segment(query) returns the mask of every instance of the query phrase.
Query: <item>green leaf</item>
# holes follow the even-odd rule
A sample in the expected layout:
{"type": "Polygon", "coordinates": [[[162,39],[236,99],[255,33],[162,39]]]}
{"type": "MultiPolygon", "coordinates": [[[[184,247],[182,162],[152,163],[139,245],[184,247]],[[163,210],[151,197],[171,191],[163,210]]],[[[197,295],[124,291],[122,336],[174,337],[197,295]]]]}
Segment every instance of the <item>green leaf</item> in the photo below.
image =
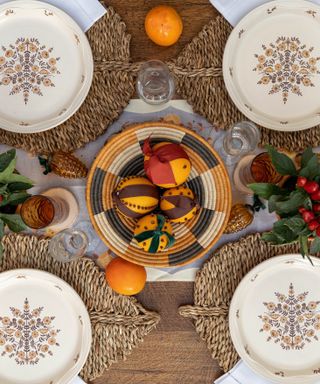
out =
{"type": "Polygon", "coordinates": [[[299,238],[300,247],[300,251],[303,257],[309,254],[308,247],[308,238],[309,237],[300,235],[299,238]]]}
{"type": "Polygon", "coordinates": [[[298,189],[292,192],[291,192],[289,196],[287,197],[285,201],[279,201],[275,203],[276,209],[275,211],[281,216],[281,214],[295,213],[297,212],[299,207],[303,206],[305,202],[309,199],[309,195],[302,189],[298,189]]]}
{"type": "Polygon", "coordinates": [[[276,234],[272,232],[262,233],[262,238],[263,240],[271,243],[275,245],[283,244],[285,243],[284,239],[280,237],[276,234]]]}
{"type": "Polygon", "coordinates": [[[10,181],[8,181],[11,175],[13,175],[13,173],[15,169],[16,162],[16,158],[12,159],[8,166],[1,172],[0,173],[0,182],[3,183],[7,183],[10,181]]]}
{"type": "Polygon", "coordinates": [[[315,178],[320,175],[320,167],[318,158],[315,154],[309,161],[306,166],[302,169],[300,170],[299,175],[307,178],[310,180],[314,179],[315,178]]]}
{"type": "Polygon", "coordinates": [[[286,155],[282,153],[276,151],[274,147],[267,145],[266,147],[271,158],[273,164],[277,172],[282,175],[287,175],[296,176],[298,173],[295,166],[294,162],[286,155]]]}
{"type": "Polygon", "coordinates": [[[310,254],[315,255],[319,253],[320,253],[320,239],[317,235],[313,241],[312,241],[310,249],[310,254]]]}
{"type": "Polygon", "coordinates": [[[17,205],[23,203],[27,198],[31,196],[31,195],[23,191],[21,192],[11,193],[9,196],[0,203],[0,206],[4,206],[9,204],[12,205],[17,205]]]}
{"type": "Polygon", "coordinates": [[[10,230],[17,233],[27,229],[27,228],[23,221],[22,220],[20,215],[16,214],[6,214],[0,213],[0,219],[8,226],[10,230]]]}
{"type": "MultiPolygon", "coordinates": [[[[16,182],[11,182],[7,187],[10,192],[20,191],[24,191],[29,189],[33,187],[33,185],[32,183],[16,182]]],[[[1,191],[0,193],[1,195],[1,191]]]]}
{"type": "Polygon", "coordinates": [[[273,195],[278,195],[287,194],[288,192],[273,184],[269,183],[251,183],[253,184],[248,184],[248,187],[258,196],[267,200],[273,195]]]}
{"type": "Polygon", "coordinates": [[[9,165],[14,158],[15,160],[16,154],[15,148],[10,150],[4,153],[0,154],[0,172],[3,172],[9,165]]]}
{"type": "Polygon", "coordinates": [[[304,151],[302,155],[301,162],[301,168],[302,168],[306,167],[310,160],[315,156],[316,156],[313,152],[312,147],[307,147],[304,151]]]}
{"type": "Polygon", "coordinates": [[[297,216],[298,217],[293,217],[285,219],[283,219],[284,225],[288,227],[295,235],[296,233],[296,238],[301,232],[301,231],[308,227],[306,225],[306,224],[302,218],[297,216]]]}
{"type": "Polygon", "coordinates": [[[285,196],[279,195],[272,195],[269,199],[268,203],[268,207],[269,213],[275,212],[277,209],[277,202],[286,200],[285,199],[285,196]]]}
{"type": "Polygon", "coordinates": [[[0,218],[0,240],[4,235],[4,223],[0,218]]]}
{"type": "Polygon", "coordinates": [[[278,237],[283,239],[286,243],[289,243],[297,239],[298,237],[286,224],[286,219],[282,219],[275,223],[273,227],[273,233],[278,236],[278,237]]]}
{"type": "Polygon", "coordinates": [[[6,194],[8,189],[8,185],[6,184],[4,184],[0,186],[0,195],[2,195],[6,194]]]}
{"type": "MultiPolygon", "coordinates": [[[[17,174],[13,174],[4,181],[9,184],[14,183],[21,183],[32,184],[33,186],[34,182],[32,180],[24,176],[17,174]]],[[[0,178],[0,182],[4,182],[1,180],[0,178]]]]}

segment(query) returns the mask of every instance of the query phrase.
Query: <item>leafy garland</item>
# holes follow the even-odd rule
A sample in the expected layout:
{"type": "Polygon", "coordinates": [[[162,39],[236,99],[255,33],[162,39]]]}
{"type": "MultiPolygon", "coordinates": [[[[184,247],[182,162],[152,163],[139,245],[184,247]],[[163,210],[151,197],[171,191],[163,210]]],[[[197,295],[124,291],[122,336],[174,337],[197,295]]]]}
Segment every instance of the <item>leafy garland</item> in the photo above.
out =
{"type": "Polygon", "coordinates": [[[269,213],[274,212],[281,218],[274,225],[272,231],[263,234],[262,238],[266,241],[276,244],[285,244],[299,240],[301,253],[304,256],[314,255],[320,252],[320,239],[318,225],[320,226],[320,213],[315,211],[316,206],[320,203],[317,196],[308,191],[301,185],[307,183],[315,186],[319,189],[320,175],[320,165],[318,156],[309,147],[304,151],[301,158],[301,166],[298,170],[292,159],[285,154],[277,151],[271,146],[266,146],[267,150],[270,156],[273,165],[278,173],[284,176],[289,176],[290,183],[286,183],[281,187],[277,185],[269,183],[254,183],[249,185],[255,194],[264,199],[268,200],[269,213]],[[312,218],[313,226],[310,225],[310,219],[306,220],[305,211],[312,218]]]}
{"type": "MultiPolygon", "coordinates": [[[[27,229],[19,214],[9,212],[15,212],[17,205],[23,203],[30,195],[25,191],[33,187],[33,181],[17,173],[16,168],[16,151],[12,149],[0,155],[0,239],[3,238],[5,226],[14,232],[20,232],[27,229]]],[[[3,248],[1,242],[0,243],[0,256],[3,254],[3,248]]]]}

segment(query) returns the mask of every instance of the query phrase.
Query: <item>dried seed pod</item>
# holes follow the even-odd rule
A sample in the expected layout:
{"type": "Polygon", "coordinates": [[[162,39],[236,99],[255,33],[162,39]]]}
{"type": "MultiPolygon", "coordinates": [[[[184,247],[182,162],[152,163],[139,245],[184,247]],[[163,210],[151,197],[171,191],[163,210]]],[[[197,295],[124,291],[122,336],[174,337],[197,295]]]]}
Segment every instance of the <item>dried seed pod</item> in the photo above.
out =
{"type": "Polygon", "coordinates": [[[240,204],[236,204],[232,207],[227,226],[224,232],[225,234],[229,234],[237,232],[242,230],[251,224],[254,218],[252,210],[249,205],[242,204],[238,203],[240,204]]]}

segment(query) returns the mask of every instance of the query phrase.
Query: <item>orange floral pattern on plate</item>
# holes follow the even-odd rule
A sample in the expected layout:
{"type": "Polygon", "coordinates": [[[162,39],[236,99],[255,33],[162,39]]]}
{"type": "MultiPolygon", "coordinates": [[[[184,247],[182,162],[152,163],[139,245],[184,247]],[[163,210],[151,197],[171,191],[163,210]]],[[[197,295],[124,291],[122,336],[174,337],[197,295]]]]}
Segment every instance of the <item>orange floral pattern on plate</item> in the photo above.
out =
{"type": "Polygon", "coordinates": [[[301,350],[305,347],[306,343],[310,343],[315,340],[319,340],[316,333],[320,330],[320,313],[318,308],[320,301],[314,301],[306,302],[306,298],[309,292],[304,292],[296,296],[292,282],[289,287],[288,295],[277,292],[275,294],[279,303],[269,302],[263,303],[266,308],[266,312],[258,317],[264,322],[260,331],[268,334],[267,341],[272,341],[286,350],[301,350]]]}
{"type": "Polygon", "coordinates": [[[301,44],[299,38],[295,37],[282,37],[277,38],[276,43],[271,43],[267,46],[262,44],[263,53],[259,54],[255,54],[258,63],[252,70],[258,72],[260,79],[257,84],[271,87],[269,91],[269,96],[278,93],[282,93],[282,99],[284,104],[286,104],[290,93],[300,96],[303,96],[302,87],[315,87],[314,83],[312,82],[312,78],[320,73],[317,65],[320,58],[312,55],[314,47],[307,48],[306,44],[301,44]]]}
{"type": "Polygon", "coordinates": [[[59,330],[54,328],[52,324],[55,317],[50,316],[40,317],[44,308],[41,307],[31,310],[29,304],[28,299],[25,299],[22,310],[10,306],[13,317],[12,318],[5,316],[0,318],[0,346],[3,350],[0,356],[7,356],[14,359],[18,365],[34,365],[39,362],[40,358],[44,358],[48,355],[52,357],[53,353],[51,350],[52,346],[60,346],[56,339],[59,330]]]}
{"type": "Polygon", "coordinates": [[[25,105],[27,105],[31,94],[43,96],[43,87],[54,87],[55,85],[51,79],[60,73],[56,66],[60,58],[52,56],[53,48],[47,49],[45,45],[41,45],[38,39],[34,38],[18,38],[14,44],[10,44],[9,47],[2,46],[3,53],[0,52],[0,85],[10,87],[10,95],[22,93],[25,105]]]}

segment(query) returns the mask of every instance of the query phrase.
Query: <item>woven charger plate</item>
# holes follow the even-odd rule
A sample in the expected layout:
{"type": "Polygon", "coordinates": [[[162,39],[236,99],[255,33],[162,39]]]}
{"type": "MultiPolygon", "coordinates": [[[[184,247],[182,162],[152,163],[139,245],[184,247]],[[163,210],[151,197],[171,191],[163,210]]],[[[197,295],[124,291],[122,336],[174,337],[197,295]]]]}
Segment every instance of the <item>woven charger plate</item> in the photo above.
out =
{"type": "Polygon", "coordinates": [[[182,316],[192,318],[197,332],[206,343],[213,359],[217,359],[220,366],[224,372],[229,371],[236,363],[240,359],[232,343],[229,328],[228,315],[230,302],[237,287],[245,275],[254,267],[264,261],[274,256],[299,253],[299,242],[283,245],[275,246],[262,240],[260,233],[246,236],[235,242],[224,245],[218,250],[213,253],[211,258],[204,264],[202,268],[197,274],[194,287],[194,305],[183,306],[179,308],[179,312],[182,316]]]}
{"type": "Polygon", "coordinates": [[[157,122],[134,125],[111,139],[101,151],[97,157],[92,167],[88,178],[87,191],[87,202],[90,218],[96,230],[102,239],[114,253],[130,261],[144,266],[165,267],[183,265],[191,262],[205,254],[217,242],[227,223],[231,206],[231,189],[228,175],[221,160],[213,149],[197,134],[182,126],[157,122]],[[173,228],[176,240],[174,245],[169,251],[153,254],[147,253],[138,247],[133,241],[134,220],[126,218],[115,209],[111,194],[121,179],[128,176],[144,174],[142,144],[150,135],[152,144],[163,141],[168,141],[181,144],[188,154],[192,164],[192,169],[187,184],[195,193],[201,206],[199,213],[189,222],[184,224],[174,224],[173,228]]]}

